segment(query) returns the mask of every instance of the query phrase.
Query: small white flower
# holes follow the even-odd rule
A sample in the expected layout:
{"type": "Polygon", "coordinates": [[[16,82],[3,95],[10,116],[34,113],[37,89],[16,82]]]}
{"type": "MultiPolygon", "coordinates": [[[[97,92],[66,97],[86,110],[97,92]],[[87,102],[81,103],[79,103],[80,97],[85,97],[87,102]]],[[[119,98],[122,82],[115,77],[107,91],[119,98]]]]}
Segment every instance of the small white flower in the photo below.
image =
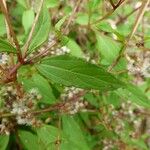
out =
{"type": "Polygon", "coordinates": [[[6,54],[0,54],[0,64],[7,64],[8,60],[8,55],[6,54]]]}

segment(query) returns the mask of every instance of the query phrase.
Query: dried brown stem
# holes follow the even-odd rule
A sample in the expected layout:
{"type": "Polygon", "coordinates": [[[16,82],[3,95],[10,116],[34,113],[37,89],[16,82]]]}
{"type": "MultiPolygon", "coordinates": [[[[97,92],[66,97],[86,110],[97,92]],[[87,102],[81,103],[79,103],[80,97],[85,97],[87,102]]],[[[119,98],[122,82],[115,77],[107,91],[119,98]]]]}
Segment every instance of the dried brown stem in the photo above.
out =
{"type": "Polygon", "coordinates": [[[41,58],[46,55],[48,55],[50,49],[58,44],[57,40],[54,40],[49,47],[45,49],[45,50],[41,52],[29,59],[24,63],[28,63],[26,64],[30,63],[33,63],[36,59],[41,58]]]}
{"type": "Polygon", "coordinates": [[[137,16],[134,24],[132,30],[127,39],[128,42],[131,38],[132,38],[138,27],[140,22],[141,22],[141,21],[143,17],[147,7],[150,1],[150,0],[143,0],[142,5],[137,16]]]}
{"type": "Polygon", "coordinates": [[[128,14],[124,17],[123,17],[119,20],[118,21],[116,24],[116,26],[120,24],[121,22],[122,24],[125,20],[129,19],[127,18],[129,17],[134,13],[142,7],[140,6],[138,7],[135,9],[134,9],[128,14]]]}
{"type": "MultiPolygon", "coordinates": [[[[59,102],[50,106],[50,107],[44,109],[36,110],[30,110],[24,114],[26,114],[29,113],[35,115],[36,115],[49,112],[54,111],[62,111],[65,106],[66,103],[70,103],[70,104],[75,102],[79,100],[79,96],[80,97],[84,95],[86,91],[82,91],[77,94],[73,96],[74,97],[68,100],[63,102],[59,102]]],[[[1,112],[0,117],[0,118],[15,117],[17,115],[19,114],[6,113],[4,113],[2,114],[1,112]]]]}
{"type": "Polygon", "coordinates": [[[77,11],[82,1],[83,0],[78,0],[74,9],[68,20],[68,21],[63,31],[64,34],[67,34],[68,29],[73,19],[74,18],[77,11]]]}
{"type": "Polygon", "coordinates": [[[108,13],[101,18],[90,24],[92,25],[96,24],[104,20],[110,16],[115,12],[117,8],[124,4],[125,0],[120,0],[116,6],[115,5],[115,9],[110,10],[108,13]]]}
{"type": "Polygon", "coordinates": [[[122,49],[121,48],[120,52],[118,56],[112,64],[108,69],[109,72],[117,65],[119,61],[127,47],[129,42],[133,36],[137,29],[139,25],[139,24],[143,17],[147,7],[150,1],[150,0],[143,0],[142,6],[140,8],[139,12],[137,16],[134,24],[132,30],[129,35],[126,39],[126,42],[122,49]]]}
{"type": "Polygon", "coordinates": [[[7,7],[4,2],[3,0],[0,0],[0,6],[3,13],[5,17],[9,30],[11,36],[14,44],[15,44],[17,51],[17,56],[19,61],[22,62],[23,61],[22,56],[22,55],[19,43],[16,36],[12,26],[11,24],[10,17],[8,12],[7,7]]]}
{"type": "Polygon", "coordinates": [[[115,5],[113,2],[113,0],[109,0],[110,3],[113,8],[114,10],[116,6],[115,5]]]}

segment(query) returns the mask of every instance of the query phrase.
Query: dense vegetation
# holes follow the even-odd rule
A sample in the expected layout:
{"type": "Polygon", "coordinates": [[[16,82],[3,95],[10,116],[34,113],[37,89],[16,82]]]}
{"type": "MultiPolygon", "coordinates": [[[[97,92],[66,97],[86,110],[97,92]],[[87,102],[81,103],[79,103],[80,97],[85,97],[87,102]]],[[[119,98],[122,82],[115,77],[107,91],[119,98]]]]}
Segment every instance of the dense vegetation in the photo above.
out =
{"type": "Polygon", "coordinates": [[[149,24],[150,12],[150,0],[45,0],[0,0],[0,150],[104,150],[150,150],[150,55],[150,28],[149,24]]]}

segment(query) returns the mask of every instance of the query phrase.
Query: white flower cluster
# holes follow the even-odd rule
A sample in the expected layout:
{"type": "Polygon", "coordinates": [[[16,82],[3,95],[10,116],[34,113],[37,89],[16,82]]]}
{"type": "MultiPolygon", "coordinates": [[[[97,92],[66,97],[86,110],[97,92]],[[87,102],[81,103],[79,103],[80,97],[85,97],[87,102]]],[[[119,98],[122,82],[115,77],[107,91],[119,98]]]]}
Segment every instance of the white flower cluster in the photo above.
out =
{"type": "MultiPolygon", "coordinates": [[[[42,97],[39,93],[38,89],[32,88],[29,92],[25,93],[21,93],[24,95],[20,96],[19,97],[17,90],[14,86],[10,85],[6,86],[2,86],[0,91],[1,97],[1,101],[2,99],[5,107],[3,110],[3,112],[10,112],[14,117],[16,121],[16,124],[23,125],[32,125],[37,123],[35,116],[31,113],[31,110],[34,110],[37,106],[37,101],[41,99],[42,97]]],[[[4,120],[2,118],[0,126],[1,132],[6,133],[5,131],[9,131],[9,129],[7,127],[6,122],[2,121],[4,120]]],[[[10,119],[9,124],[11,123],[11,120],[10,119]]]]}
{"type": "Polygon", "coordinates": [[[9,135],[10,134],[10,130],[9,130],[12,124],[11,124],[7,118],[3,118],[1,121],[0,128],[0,134],[4,134],[9,135]]]}
{"type": "Polygon", "coordinates": [[[83,56],[84,59],[88,62],[95,64],[97,64],[97,61],[95,59],[91,58],[91,57],[89,53],[85,53],[83,56]]]}
{"type": "Polygon", "coordinates": [[[149,78],[150,76],[150,52],[148,51],[139,51],[132,53],[128,53],[128,69],[129,73],[135,76],[143,78],[143,77],[145,78],[149,78]]]}
{"type": "Polygon", "coordinates": [[[86,107],[87,103],[82,101],[76,101],[76,102],[72,104],[69,108],[68,113],[72,115],[76,114],[77,113],[82,110],[82,109],[86,107]]]}
{"type": "Polygon", "coordinates": [[[70,49],[68,47],[64,46],[56,49],[52,49],[50,52],[51,55],[56,55],[57,56],[66,54],[70,53],[70,49]]]}
{"type": "MultiPolygon", "coordinates": [[[[50,50],[50,54],[53,55],[61,55],[70,53],[70,49],[66,46],[63,46],[59,48],[53,48],[50,50]]],[[[54,34],[50,34],[48,40],[47,47],[49,47],[53,42],[55,38],[55,35],[54,34]]]]}
{"type": "Polygon", "coordinates": [[[11,113],[16,115],[16,120],[18,124],[27,125],[32,125],[32,120],[34,120],[34,116],[29,112],[32,108],[32,110],[37,107],[36,106],[37,100],[40,100],[42,98],[37,89],[32,89],[21,99],[16,101],[12,104],[12,108],[11,113]]]}
{"type": "Polygon", "coordinates": [[[65,87],[64,91],[61,95],[61,99],[65,100],[72,99],[74,96],[75,95],[79,94],[78,93],[83,91],[84,90],[79,88],[73,87],[65,87]]]}
{"type": "Polygon", "coordinates": [[[87,102],[83,101],[83,97],[82,96],[81,97],[79,93],[83,92],[83,89],[72,87],[65,87],[64,92],[61,96],[61,99],[65,101],[66,101],[66,103],[64,107],[64,110],[61,110],[65,113],[72,114],[72,115],[77,113],[78,112],[82,110],[87,106],[87,102]]]}
{"type": "Polygon", "coordinates": [[[103,149],[101,150],[110,150],[114,149],[114,147],[115,145],[113,140],[108,139],[104,139],[103,142],[103,149]]]}
{"type": "MultiPolygon", "coordinates": [[[[138,117],[136,113],[134,113],[135,108],[137,108],[137,106],[136,106],[132,103],[130,102],[132,101],[126,101],[128,102],[123,102],[121,105],[120,109],[119,110],[113,109],[112,112],[112,116],[116,122],[115,131],[115,133],[120,134],[122,133],[125,127],[125,122],[123,121],[126,121],[131,124],[132,124],[134,129],[133,133],[135,133],[139,132],[139,127],[140,129],[142,119],[139,117],[138,117]]],[[[142,109],[140,106],[138,109],[142,109]]]]}
{"type": "Polygon", "coordinates": [[[25,104],[25,102],[19,101],[20,102],[15,102],[13,103],[11,113],[16,115],[16,120],[18,124],[23,125],[31,125],[32,117],[28,114],[30,113],[26,113],[30,110],[25,104]]]}
{"type": "Polygon", "coordinates": [[[47,45],[48,46],[50,46],[53,42],[55,38],[55,34],[51,33],[52,34],[49,34],[47,45]]]}
{"type": "Polygon", "coordinates": [[[4,53],[0,53],[0,64],[5,65],[8,63],[8,55],[4,53]]]}
{"type": "MultiPolygon", "coordinates": [[[[103,122],[104,122],[108,129],[112,130],[119,136],[123,134],[127,127],[129,129],[128,125],[131,126],[130,131],[128,131],[129,135],[134,139],[138,138],[141,133],[141,129],[143,126],[142,121],[143,123],[143,115],[142,117],[135,112],[136,108],[137,109],[140,111],[145,110],[141,107],[139,107],[135,105],[130,101],[124,102],[123,102],[119,108],[110,107],[109,110],[110,114],[104,114],[103,118],[103,122]]],[[[118,148],[122,146],[120,142],[121,142],[120,139],[111,139],[107,138],[103,140],[103,150],[110,150],[116,147],[118,148]]],[[[145,130],[148,129],[147,126],[149,123],[150,122],[146,121],[146,125],[144,126],[145,130]]],[[[145,131],[146,134],[150,132],[146,131],[145,131]]],[[[148,144],[148,139],[147,142],[148,144]]]]}
{"type": "Polygon", "coordinates": [[[55,35],[54,34],[50,34],[47,42],[43,45],[38,50],[33,53],[32,53],[27,57],[31,58],[38,54],[42,54],[43,56],[50,55],[57,56],[66,54],[70,53],[70,49],[66,46],[62,46],[61,48],[60,44],[56,49],[55,47],[51,47],[51,44],[52,46],[55,39],[55,35]],[[51,48],[48,50],[48,49],[50,46],[51,48]]]}

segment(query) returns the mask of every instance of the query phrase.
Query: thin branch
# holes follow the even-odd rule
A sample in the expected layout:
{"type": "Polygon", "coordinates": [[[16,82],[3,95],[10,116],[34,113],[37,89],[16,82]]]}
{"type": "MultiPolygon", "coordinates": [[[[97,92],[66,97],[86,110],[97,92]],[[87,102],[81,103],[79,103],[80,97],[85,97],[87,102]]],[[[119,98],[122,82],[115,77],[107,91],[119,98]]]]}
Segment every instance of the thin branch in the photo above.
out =
{"type": "Polygon", "coordinates": [[[12,26],[11,23],[8,11],[7,12],[7,7],[4,2],[3,0],[0,0],[0,6],[3,13],[5,17],[9,30],[11,36],[13,40],[14,45],[15,44],[17,51],[17,56],[19,61],[22,62],[22,52],[21,54],[20,46],[14,31],[12,26]]]}
{"type": "Polygon", "coordinates": [[[114,10],[116,6],[115,5],[113,2],[113,0],[109,0],[110,3],[113,8],[114,10]]]}
{"type": "Polygon", "coordinates": [[[33,63],[33,60],[40,58],[41,58],[46,55],[48,54],[50,49],[58,44],[57,40],[54,40],[49,47],[45,49],[45,50],[41,52],[36,55],[35,55],[31,58],[27,59],[25,62],[26,64],[33,63]]]}
{"type": "Polygon", "coordinates": [[[129,17],[134,13],[142,7],[141,6],[137,7],[136,9],[134,9],[128,14],[124,17],[123,17],[119,20],[117,21],[116,26],[125,21],[125,19],[126,21],[128,17],[129,17]]]}
{"type": "Polygon", "coordinates": [[[132,38],[138,27],[140,22],[141,22],[141,21],[143,17],[147,7],[150,1],[150,0],[143,0],[142,5],[140,9],[134,24],[132,30],[127,39],[128,39],[128,41],[132,38]]]}
{"type": "Polygon", "coordinates": [[[108,13],[101,18],[90,24],[92,25],[96,24],[104,20],[110,16],[116,11],[118,7],[122,6],[125,2],[127,0],[122,0],[124,1],[119,1],[119,2],[115,7],[115,9],[110,10],[108,13]],[[118,6],[118,4],[119,4],[119,5],[118,6]]]}
{"type": "Polygon", "coordinates": [[[77,11],[80,5],[82,0],[78,0],[74,9],[72,13],[69,18],[64,30],[63,31],[64,34],[67,34],[67,31],[73,19],[74,18],[77,11]]]}
{"type": "Polygon", "coordinates": [[[35,28],[36,25],[41,11],[43,4],[44,0],[41,0],[39,8],[36,16],[34,21],[32,25],[32,27],[27,40],[24,46],[23,54],[23,58],[27,57],[26,56],[26,54],[28,50],[29,46],[31,42],[32,38],[35,28]]]}
{"type": "Polygon", "coordinates": [[[118,63],[122,57],[123,56],[123,52],[126,50],[127,46],[127,44],[125,42],[124,45],[121,49],[118,56],[109,67],[108,70],[108,72],[111,72],[112,70],[118,63]]]}
{"type": "MultiPolygon", "coordinates": [[[[6,28],[7,36],[8,42],[9,40],[12,45],[13,43],[12,38],[11,37],[9,28],[7,22],[6,18],[5,21],[6,28]]],[[[14,55],[11,53],[9,54],[10,58],[10,65],[14,65],[15,64],[14,61],[14,55]]],[[[6,4],[6,0],[3,0],[3,4],[4,3],[6,9],[7,9],[6,4]]]]}
{"type": "Polygon", "coordinates": [[[119,1],[115,6],[116,8],[120,6],[125,0],[119,0],[119,1]]]}
{"type": "Polygon", "coordinates": [[[10,73],[9,71],[9,76],[12,76],[22,64],[19,62],[11,69],[10,73]]]}
{"type": "MultiPolygon", "coordinates": [[[[55,103],[57,104],[52,104],[52,105],[46,108],[37,110],[30,110],[24,113],[23,115],[25,115],[29,113],[30,114],[36,115],[49,112],[54,111],[60,111],[60,112],[66,107],[66,103],[70,103],[70,104],[74,103],[79,100],[80,97],[84,95],[86,91],[82,91],[80,92],[77,94],[76,94],[71,98],[66,101],[55,103]]],[[[0,118],[14,117],[18,115],[19,114],[14,114],[7,112],[9,113],[0,113],[0,118]]]]}
{"type": "Polygon", "coordinates": [[[150,1],[150,0],[143,0],[142,6],[141,7],[137,16],[134,24],[132,30],[129,35],[126,39],[126,41],[124,42],[127,42],[123,44],[125,44],[121,50],[120,51],[119,55],[118,56],[112,64],[108,69],[109,72],[117,65],[119,61],[127,47],[129,42],[133,36],[137,29],[139,24],[143,17],[147,7],[150,1]]]}

